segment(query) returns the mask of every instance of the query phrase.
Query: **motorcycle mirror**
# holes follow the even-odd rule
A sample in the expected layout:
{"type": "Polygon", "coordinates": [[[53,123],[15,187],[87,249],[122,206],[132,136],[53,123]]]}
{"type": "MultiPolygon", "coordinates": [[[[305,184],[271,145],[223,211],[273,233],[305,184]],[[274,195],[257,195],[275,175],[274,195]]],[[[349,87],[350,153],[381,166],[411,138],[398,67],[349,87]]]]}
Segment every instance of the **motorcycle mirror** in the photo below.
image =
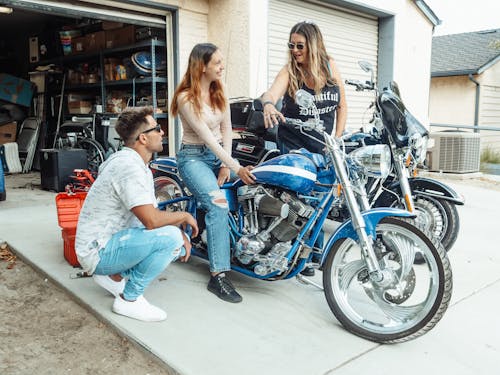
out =
{"type": "Polygon", "coordinates": [[[306,108],[311,108],[314,104],[314,99],[312,95],[306,91],[302,89],[300,89],[296,92],[295,99],[296,103],[300,106],[306,108]]]}
{"type": "Polygon", "coordinates": [[[374,69],[373,68],[370,62],[361,60],[363,61],[359,61],[358,63],[362,70],[366,72],[370,72],[374,69]]]}
{"type": "Polygon", "coordinates": [[[391,81],[389,85],[390,89],[399,97],[401,98],[400,92],[398,84],[394,81],[391,81]]]}

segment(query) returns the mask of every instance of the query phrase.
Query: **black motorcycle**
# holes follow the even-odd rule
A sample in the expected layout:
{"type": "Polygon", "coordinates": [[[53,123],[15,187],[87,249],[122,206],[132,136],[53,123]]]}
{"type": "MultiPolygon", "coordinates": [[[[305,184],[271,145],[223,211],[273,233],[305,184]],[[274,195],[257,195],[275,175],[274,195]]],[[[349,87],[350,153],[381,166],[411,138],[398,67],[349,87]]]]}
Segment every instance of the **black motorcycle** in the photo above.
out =
{"type": "Polygon", "coordinates": [[[358,63],[365,72],[371,73],[371,80],[364,82],[356,80],[346,80],[346,84],[354,86],[357,91],[373,91],[375,97],[369,109],[373,110],[369,132],[360,132],[344,137],[347,149],[352,150],[368,144],[387,144],[390,148],[392,163],[392,169],[387,179],[379,179],[375,177],[368,178],[366,186],[371,207],[403,207],[417,215],[416,221],[431,232],[435,237],[439,239],[447,251],[451,249],[457,238],[460,226],[459,216],[455,205],[464,205],[464,198],[450,187],[437,180],[417,176],[417,167],[425,162],[428,138],[428,131],[406,108],[401,98],[398,86],[394,81],[390,83],[389,88],[379,91],[376,86],[373,76],[373,69],[370,63],[363,61],[358,63]]]}
{"type": "MultiPolygon", "coordinates": [[[[366,188],[366,197],[360,198],[363,209],[379,207],[393,207],[404,208],[417,215],[416,220],[418,224],[440,240],[446,250],[449,251],[457,239],[460,223],[456,205],[464,205],[464,199],[450,187],[437,180],[416,176],[417,166],[425,161],[428,136],[428,132],[405,107],[400,97],[399,90],[396,83],[392,82],[389,88],[379,92],[376,87],[373,77],[373,69],[368,62],[360,62],[361,69],[372,74],[370,81],[362,82],[347,79],[346,84],[355,86],[358,91],[370,90],[375,92],[375,100],[370,106],[373,111],[370,131],[343,135],[345,151],[350,152],[365,145],[385,144],[389,146],[390,154],[386,156],[391,159],[391,170],[387,177],[375,176],[363,176],[366,188]]],[[[265,129],[261,103],[258,99],[253,101],[248,99],[232,102],[231,109],[233,126],[240,137],[233,139],[233,156],[239,160],[242,165],[254,165],[278,155],[276,129],[265,129]]],[[[331,219],[342,222],[348,215],[347,209],[342,206],[333,207],[329,215],[331,219]]]]}

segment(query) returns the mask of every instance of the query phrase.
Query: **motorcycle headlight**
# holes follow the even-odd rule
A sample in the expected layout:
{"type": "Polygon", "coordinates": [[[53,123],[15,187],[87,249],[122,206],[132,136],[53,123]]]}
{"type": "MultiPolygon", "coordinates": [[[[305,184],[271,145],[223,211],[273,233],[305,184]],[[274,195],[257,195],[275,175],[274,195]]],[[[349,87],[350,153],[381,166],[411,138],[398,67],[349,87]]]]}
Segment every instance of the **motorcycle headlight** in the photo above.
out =
{"type": "Polygon", "coordinates": [[[355,163],[363,168],[368,176],[385,179],[389,174],[391,167],[391,156],[389,146],[384,144],[365,146],[352,151],[349,156],[355,163]]]}
{"type": "Polygon", "coordinates": [[[411,139],[412,149],[413,147],[414,152],[413,152],[415,160],[418,164],[420,164],[424,162],[426,158],[427,147],[428,143],[428,136],[423,136],[423,137],[419,134],[415,134],[411,139]]]}

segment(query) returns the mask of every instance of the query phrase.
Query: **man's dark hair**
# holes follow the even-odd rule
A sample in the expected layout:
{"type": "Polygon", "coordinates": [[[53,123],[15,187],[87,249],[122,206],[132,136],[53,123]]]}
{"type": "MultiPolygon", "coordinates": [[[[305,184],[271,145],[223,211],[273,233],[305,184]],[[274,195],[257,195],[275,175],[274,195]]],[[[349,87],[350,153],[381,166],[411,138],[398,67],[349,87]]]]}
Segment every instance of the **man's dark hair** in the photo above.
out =
{"type": "Polygon", "coordinates": [[[126,145],[130,145],[134,141],[137,136],[138,131],[140,130],[142,126],[148,124],[146,117],[150,115],[151,116],[154,114],[153,107],[149,106],[143,107],[130,107],[125,109],[119,116],[117,122],[115,126],[115,130],[126,145]]]}

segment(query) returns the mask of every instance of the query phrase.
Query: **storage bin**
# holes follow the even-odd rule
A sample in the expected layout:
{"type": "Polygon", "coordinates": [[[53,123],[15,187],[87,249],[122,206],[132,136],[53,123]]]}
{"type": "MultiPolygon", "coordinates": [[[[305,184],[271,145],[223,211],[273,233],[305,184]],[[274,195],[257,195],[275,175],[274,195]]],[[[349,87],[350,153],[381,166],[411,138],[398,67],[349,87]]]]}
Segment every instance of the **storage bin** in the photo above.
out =
{"type": "Polygon", "coordinates": [[[87,192],[78,192],[71,194],[65,192],[56,194],[56,203],[58,218],[58,222],[60,227],[64,229],[67,228],[76,228],[80,211],[82,207],[87,194],[87,192]]]}
{"type": "Polygon", "coordinates": [[[62,235],[64,247],[63,255],[67,262],[74,267],[80,266],[75,251],[75,244],[76,230],[79,214],[87,194],[87,192],[77,192],[72,194],[64,193],[58,193],[56,196],[56,203],[59,225],[62,229],[62,235]]]}
{"type": "Polygon", "coordinates": [[[74,267],[79,267],[80,265],[77,258],[75,248],[76,226],[75,228],[68,228],[62,229],[62,236],[64,244],[64,257],[68,263],[74,267]]]}

